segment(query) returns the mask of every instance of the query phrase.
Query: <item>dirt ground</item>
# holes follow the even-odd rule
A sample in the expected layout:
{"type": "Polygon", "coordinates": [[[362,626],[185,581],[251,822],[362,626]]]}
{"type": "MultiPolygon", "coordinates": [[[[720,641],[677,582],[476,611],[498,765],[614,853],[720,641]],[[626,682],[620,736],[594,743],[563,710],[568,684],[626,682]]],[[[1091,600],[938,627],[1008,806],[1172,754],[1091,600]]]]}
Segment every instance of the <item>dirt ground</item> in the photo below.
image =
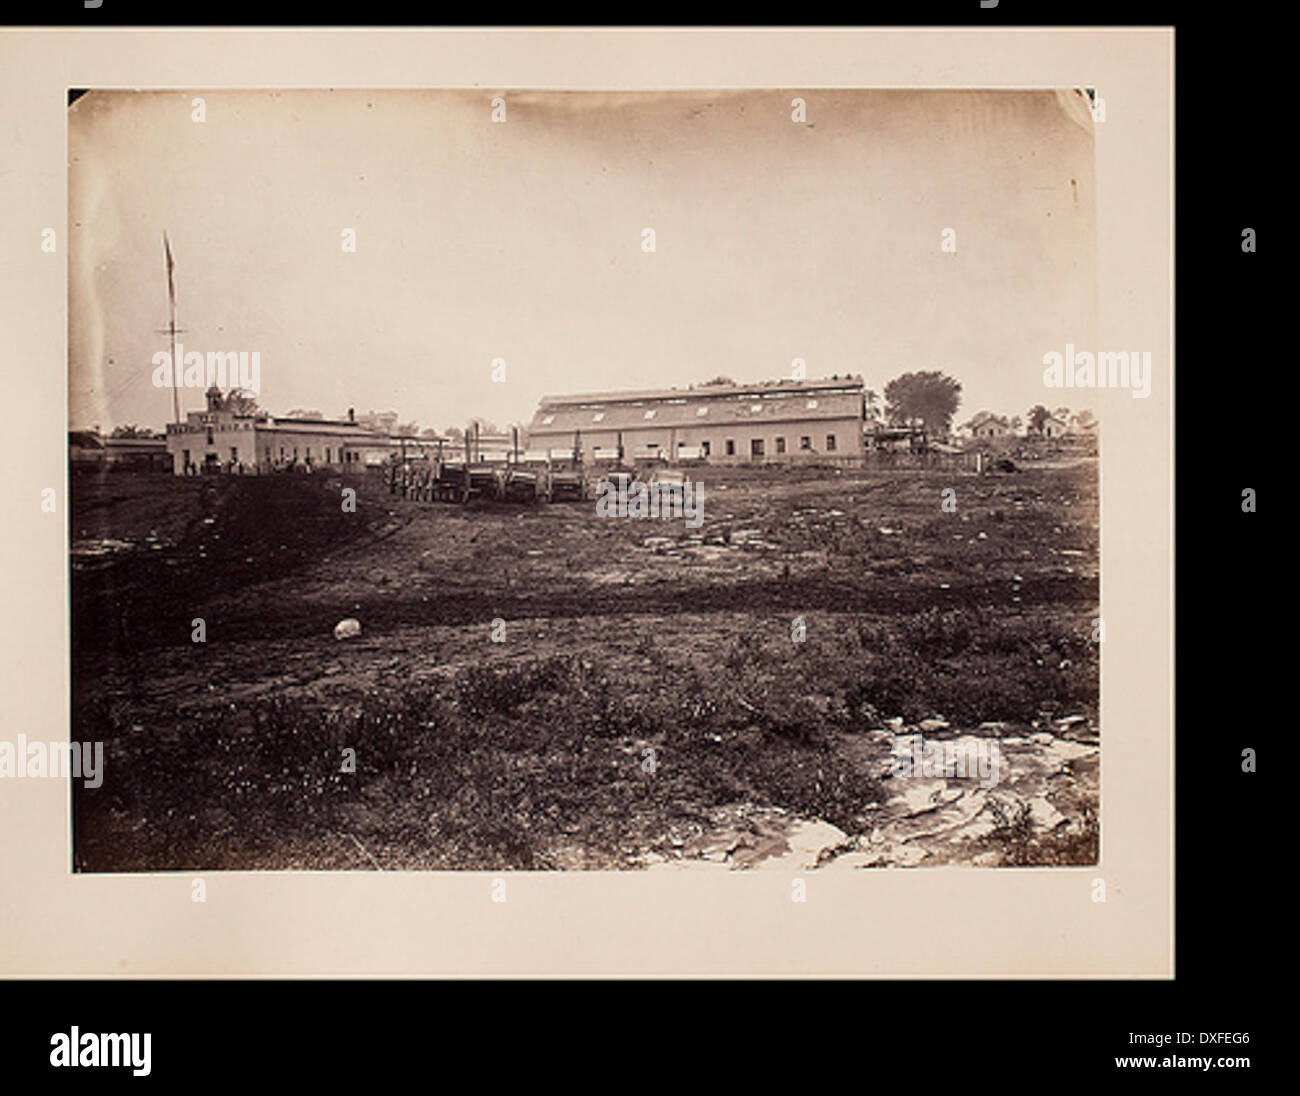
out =
{"type": "Polygon", "coordinates": [[[71,513],[74,737],[106,742],[103,787],[75,790],[75,867],[88,871],[419,868],[846,869],[955,863],[1022,865],[1096,862],[1099,824],[1097,465],[1080,459],[981,477],[947,471],[703,469],[705,521],[598,519],[593,504],[417,503],[391,496],[377,477],[284,476],[183,479],[154,474],[74,475],[71,513]],[[929,739],[996,742],[1003,768],[993,788],[967,776],[898,777],[890,756],[917,732],[929,739]],[[345,617],[360,621],[361,635],[336,641],[332,629],[345,617]],[[955,492],[955,511],[941,510],[945,488],[955,492]]]}

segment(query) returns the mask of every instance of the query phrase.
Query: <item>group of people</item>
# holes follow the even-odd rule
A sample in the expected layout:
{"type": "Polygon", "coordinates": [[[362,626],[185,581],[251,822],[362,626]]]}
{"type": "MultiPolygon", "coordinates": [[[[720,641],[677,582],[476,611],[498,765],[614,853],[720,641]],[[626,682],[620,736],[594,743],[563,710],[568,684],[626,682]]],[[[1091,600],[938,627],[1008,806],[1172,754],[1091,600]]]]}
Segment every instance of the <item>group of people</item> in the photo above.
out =
{"type": "Polygon", "coordinates": [[[405,463],[394,460],[390,460],[385,467],[385,481],[391,495],[399,495],[405,499],[419,501],[433,501],[436,496],[438,478],[434,464],[428,461],[405,463]]]}
{"type": "Polygon", "coordinates": [[[222,474],[237,475],[267,472],[278,474],[312,474],[315,469],[310,458],[304,461],[299,459],[286,459],[276,460],[259,466],[232,459],[221,461],[211,460],[202,464],[192,461],[185,462],[182,473],[187,476],[197,476],[207,474],[222,474]]]}
{"type": "Polygon", "coordinates": [[[185,463],[183,470],[185,476],[197,476],[205,474],[227,474],[236,475],[243,474],[248,470],[242,462],[232,459],[224,462],[212,461],[201,464],[191,461],[185,463]]]}

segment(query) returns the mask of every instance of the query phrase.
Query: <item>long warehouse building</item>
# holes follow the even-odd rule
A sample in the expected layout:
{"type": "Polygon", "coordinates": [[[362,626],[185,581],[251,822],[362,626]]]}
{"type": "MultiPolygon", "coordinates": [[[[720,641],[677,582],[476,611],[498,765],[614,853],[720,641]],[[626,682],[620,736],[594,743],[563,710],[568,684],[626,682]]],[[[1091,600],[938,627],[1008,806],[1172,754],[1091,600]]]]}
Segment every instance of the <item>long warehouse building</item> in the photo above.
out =
{"type": "Polygon", "coordinates": [[[614,455],[622,445],[622,455],[629,459],[652,457],[673,460],[697,457],[714,463],[852,461],[863,458],[865,409],[863,379],[858,375],[815,380],[782,380],[763,383],[543,397],[528,431],[530,450],[565,450],[577,443],[585,456],[614,455]]]}

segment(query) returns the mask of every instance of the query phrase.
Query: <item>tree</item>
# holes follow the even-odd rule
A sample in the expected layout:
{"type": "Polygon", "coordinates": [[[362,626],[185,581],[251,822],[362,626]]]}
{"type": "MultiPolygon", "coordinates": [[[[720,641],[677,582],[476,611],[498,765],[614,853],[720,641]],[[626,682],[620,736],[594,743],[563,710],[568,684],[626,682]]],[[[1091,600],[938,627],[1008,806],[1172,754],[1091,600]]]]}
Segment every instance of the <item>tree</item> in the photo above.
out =
{"type": "Polygon", "coordinates": [[[924,423],[928,431],[936,434],[948,432],[954,415],[960,403],[961,387],[959,382],[939,371],[923,371],[904,374],[888,382],[884,390],[889,422],[896,425],[924,423]]]}
{"type": "Polygon", "coordinates": [[[457,426],[448,426],[444,431],[444,435],[453,443],[458,444],[463,440],[464,432],[462,428],[457,426]]]}
{"type": "Polygon", "coordinates": [[[394,433],[400,436],[413,436],[417,434],[418,430],[418,423],[414,420],[404,423],[398,423],[394,428],[394,433]]]}
{"type": "Polygon", "coordinates": [[[872,390],[868,389],[864,391],[864,418],[868,421],[875,422],[879,421],[880,413],[878,405],[880,400],[879,394],[872,390]]]}
{"type": "Polygon", "coordinates": [[[149,438],[155,436],[153,431],[149,428],[136,426],[131,424],[125,424],[114,428],[110,436],[116,438],[149,438]]]}
{"type": "Polygon", "coordinates": [[[1013,416],[1010,420],[1009,426],[1012,433],[1018,436],[1023,426],[1023,419],[1019,416],[1013,416]]]}
{"type": "Polygon", "coordinates": [[[1043,405],[1039,404],[1034,406],[1028,413],[1029,428],[1031,433],[1038,434],[1042,434],[1045,422],[1051,417],[1050,413],[1043,405]]]}
{"type": "Polygon", "coordinates": [[[318,410],[294,409],[289,411],[287,417],[295,419],[300,419],[318,421],[324,421],[324,414],[318,410]]]}
{"type": "Polygon", "coordinates": [[[736,383],[732,378],[722,375],[718,375],[711,379],[701,382],[699,387],[732,386],[736,383]]]}
{"type": "Polygon", "coordinates": [[[419,436],[423,439],[437,439],[439,435],[436,429],[437,428],[429,427],[421,430],[419,436]]]}
{"type": "Polygon", "coordinates": [[[228,394],[225,401],[225,409],[237,415],[253,415],[257,413],[258,406],[255,398],[242,389],[234,388],[228,394]]]}
{"type": "Polygon", "coordinates": [[[397,411],[389,411],[381,413],[370,410],[356,417],[357,424],[370,431],[377,434],[391,435],[397,422],[398,416],[397,411]]]}
{"type": "Polygon", "coordinates": [[[1095,415],[1091,411],[1084,409],[1075,413],[1071,417],[1071,424],[1075,426],[1079,431],[1089,431],[1095,426],[1096,422],[1095,415]]]}

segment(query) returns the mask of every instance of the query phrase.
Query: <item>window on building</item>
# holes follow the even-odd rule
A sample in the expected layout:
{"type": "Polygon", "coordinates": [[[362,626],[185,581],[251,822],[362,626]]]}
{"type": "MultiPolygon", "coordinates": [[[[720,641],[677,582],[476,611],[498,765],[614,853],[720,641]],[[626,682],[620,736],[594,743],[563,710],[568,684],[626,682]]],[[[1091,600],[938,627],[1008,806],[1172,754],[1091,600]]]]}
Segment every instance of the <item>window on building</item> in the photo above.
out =
{"type": "Polygon", "coordinates": [[[815,399],[808,399],[806,402],[806,408],[811,410],[812,409],[816,409],[818,405],[818,401],[815,399]]]}
{"type": "Polygon", "coordinates": [[[761,413],[763,409],[763,404],[756,402],[751,405],[751,413],[761,413]]]}
{"type": "Polygon", "coordinates": [[[726,455],[731,456],[735,455],[735,442],[732,438],[725,441],[725,449],[726,455]]]}
{"type": "Polygon", "coordinates": [[[230,447],[230,458],[232,462],[238,462],[238,451],[237,447],[230,447]]]}
{"type": "Polygon", "coordinates": [[[273,457],[273,453],[272,448],[268,447],[265,450],[265,459],[268,463],[272,461],[273,457]]]}
{"type": "Polygon", "coordinates": [[[552,413],[543,417],[542,420],[543,425],[549,425],[553,423],[555,417],[552,413]]]}
{"type": "Polygon", "coordinates": [[[786,439],[783,437],[777,437],[775,440],[775,450],[776,454],[786,454],[786,439]]]}
{"type": "Polygon", "coordinates": [[[206,431],[206,438],[207,444],[212,445],[214,442],[214,435],[212,427],[208,427],[206,431]]]}
{"type": "Polygon", "coordinates": [[[835,451],[836,447],[836,437],[833,433],[826,436],[826,452],[835,451]]]}
{"type": "Polygon", "coordinates": [[[293,447],[293,456],[294,460],[297,460],[299,455],[298,447],[293,447]]]}
{"type": "Polygon", "coordinates": [[[702,417],[706,416],[709,410],[707,406],[702,406],[697,409],[697,417],[702,417]]]}
{"type": "Polygon", "coordinates": [[[326,447],[325,452],[325,463],[327,464],[332,463],[332,451],[330,447],[326,447]]]}
{"type": "Polygon", "coordinates": [[[700,443],[701,454],[706,457],[710,455],[710,442],[706,440],[700,443]]]}
{"type": "Polygon", "coordinates": [[[593,414],[592,421],[595,422],[602,422],[605,416],[603,412],[597,412],[593,414]]]}
{"type": "Polygon", "coordinates": [[[756,438],[751,440],[751,457],[758,458],[764,456],[764,440],[756,438]]]}
{"type": "Polygon", "coordinates": [[[650,420],[654,418],[656,413],[655,409],[645,411],[644,416],[644,420],[650,420]]]}
{"type": "Polygon", "coordinates": [[[282,461],[285,457],[285,448],[281,445],[279,452],[279,456],[282,461]]]}
{"type": "Polygon", "coordinates": [[[800,441],[800,450],[811,450],[811,436],[801,436],[800,441]]]}
{"type": "Polygon", "coordinates": [[[182,449],[182,455],[183,459],[182,463],[184,468],[188,466],[191,461],[191,451],[188,449],[182,449]]]}

